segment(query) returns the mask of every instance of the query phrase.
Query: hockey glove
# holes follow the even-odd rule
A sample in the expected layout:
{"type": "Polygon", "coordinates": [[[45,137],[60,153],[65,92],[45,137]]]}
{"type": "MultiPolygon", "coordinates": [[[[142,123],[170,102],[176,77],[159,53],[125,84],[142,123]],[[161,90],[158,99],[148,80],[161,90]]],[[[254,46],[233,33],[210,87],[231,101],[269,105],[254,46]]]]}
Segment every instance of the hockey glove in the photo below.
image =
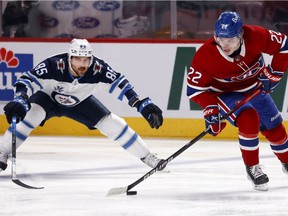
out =
{"type": "Polygon", "coordinates": [[[151,128],[155,128],[157,129],[162,125],[163,121],[162,110],[157,106],[153,103],[152,103],[150,98],[146,98],[142,100],[140,100],[138,101],[135,106],[137,107],[137,109],[148,122],[151,127],[151,128]]]}
{"type": "Polygon", "coordinates": [[[15,98],[10,102],[4,106],[4,112],[6,116],[7,121],[11,124],[13,115],[14,116],[16,116],[16,122],[22,121],[26,115],[26,113],[30,110],[31,106],[29,100],[28,102],[28,97],[25,93],[21,92],[22,93],[17,93],[15,94],[15,98]]]}
{"type": "Polygon", "coordinates": [[[226,122],[221,122],[220,119],[220,114],[218,105],[208,105],[203,111],[204,116],[205,120],[206,128],[210,127],[209,134],[216,136],[226,127],[226,122]]]}
{"type": "Polygon", "coordinates": [[[281,79],[284,74],[283,72],[277,71],[273,71],[273,70],[269,64],[263,71],[264,72],[260,74],[259,79],[263,85],[262,91],[266,93],[268,93],[274,90],[278,85],[281,79]]]}

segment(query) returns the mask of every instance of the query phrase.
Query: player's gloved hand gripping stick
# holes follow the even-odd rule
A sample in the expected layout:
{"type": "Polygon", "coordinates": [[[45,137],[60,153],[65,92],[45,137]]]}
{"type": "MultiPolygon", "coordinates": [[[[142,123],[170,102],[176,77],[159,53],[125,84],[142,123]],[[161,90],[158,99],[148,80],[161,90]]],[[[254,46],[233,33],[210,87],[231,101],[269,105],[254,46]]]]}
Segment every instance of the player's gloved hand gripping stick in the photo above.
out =
{"type": "Polygon", "coordinates": [[[16,123],[23,120],[25,117],[27,112],[30,110],[31,106],[26,93],[22,92],[18,92],[17,94],[16,92],[14,99],[8,103],[4,106],[4,112],[6,116],[7,120],[11,125],[12,121],[12,118],[15,117],[16,119],[16,123]]]}
{"type": "MultiPolygon", "coordinates": [[[[206,129],[188,143],[181,148],[165,160],[165,162],[156,166],[156,167],[151,170],[134,182],[129,185],[125,187],[111,188],[108,192],[107,196],[124,194],[125,193],[128,195],[136,195],[138,191],[130,191],[130,190],[150,176],[156,172],[160,167],[165,165],[174,159],[183,152],[202,138],[208,133],[209,133],[211,129],[212,128],[208,127],[206,129]]],[[[243,105],[256,96],[262,91],[262,86],[259,88],[254,92],[252,94],[248,96],[239,103],[231,110],[223,116],[222,115],[221,120],[225,120],[226,119],[243,105]]]]}
{"type": "Polygon", "coordinates": [[[258,79],[260,80],[263,86],[262,91],[266,93],[269,93],[273,91],[279,84],[284,74],[284,72],[278,71],[274,71],[270,65],[268,65],[265,69],[264,67],[263,73],[261,73],[258,79]]]}

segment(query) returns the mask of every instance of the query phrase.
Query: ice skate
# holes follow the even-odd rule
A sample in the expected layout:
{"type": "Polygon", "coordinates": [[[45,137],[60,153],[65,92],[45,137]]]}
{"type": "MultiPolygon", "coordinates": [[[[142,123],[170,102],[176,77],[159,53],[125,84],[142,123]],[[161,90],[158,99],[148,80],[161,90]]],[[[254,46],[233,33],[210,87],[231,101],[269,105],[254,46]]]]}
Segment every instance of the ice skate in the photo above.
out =
{"type": "Polygon", "coordinates": [[[282,171],[286,174],[288,175],[288,164],[286,163],[282,163],[282,171]]]}
{"type": "Polygon", "coordinates": [[[268,176],[264,173],[263,172],[259,164],[258,165],[250,166],[246,166],[247,175],[248,179],[249,180],[251,181],[253,186],[255,190],[263,191],[267,191],[268,189],[268,184],[269,180],[268,176]]]}
{"type": "Polygon", "coordinates": [[[7,163],[8,155],[7,155],[0,151],[0,172],[5,170],[7,167],[7,163]]]}
{"type": "Polygon", "coordinates": [[[150,153],[144,158],[141,158],[141,159],[144,163],[152,168],[154,168],[159,164],[161,164],[161,166],[157,168],[158,171],[162,171],[166,166],[167,164],[164,159],[160,159],[158,158],[154,155],[150,153]]]}

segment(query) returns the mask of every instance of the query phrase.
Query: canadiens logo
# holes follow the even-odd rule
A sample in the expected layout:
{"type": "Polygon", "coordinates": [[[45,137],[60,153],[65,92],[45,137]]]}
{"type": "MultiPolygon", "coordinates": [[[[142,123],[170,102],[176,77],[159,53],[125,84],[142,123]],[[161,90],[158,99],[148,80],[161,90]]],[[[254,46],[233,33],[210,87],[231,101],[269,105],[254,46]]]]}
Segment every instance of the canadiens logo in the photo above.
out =
{"type": "Polygon", "coordinates": [[[1,48],[0,51],[0,65],[3,62],[7,63],[5,64],[10,68],[14,68],[18,67],[19,63],[19,62],[18,58],[15,57],[13,52],[9,50],[8,52],[5,48],[1,48]]]}
{"type": "Polygon", "coordinates": [[[248,79],[257,75],[264,67],[264,59],[261,57],[255,64],[250,67],[243,61],[242,61],[237,64],[244,72],[241,74],[240,75],[225,79],[226,82],[233,82],[242,81],[248,79]]]}
{"type": "Polygon", "coordinates": [[[261,68],[259,62],[258,62],[255,64],[246,71],[240,75],[236,77],[232,77],[231,80],[234,81],[241,81],[256,75],[260,70],[261,68]]]}

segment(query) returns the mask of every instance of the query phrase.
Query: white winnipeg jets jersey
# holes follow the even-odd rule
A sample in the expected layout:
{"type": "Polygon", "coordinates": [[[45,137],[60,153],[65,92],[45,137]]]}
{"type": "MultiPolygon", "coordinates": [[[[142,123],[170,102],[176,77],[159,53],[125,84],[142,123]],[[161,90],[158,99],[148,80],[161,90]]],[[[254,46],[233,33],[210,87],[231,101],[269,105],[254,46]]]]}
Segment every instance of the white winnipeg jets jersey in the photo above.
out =
{"type": "Polygon", "coordinates": [[[116,96],[120,101],[126,96],[128,100],[137,94],[133,91],[129,91],[133,89],[133,87],[125,77],[112,69],[109,65],[102,60],[94,56],[93,56],[91,65],[84,76],[76,78],[71,75],[68,64],[68,54],[64,53],[50,57],[40,63],[33,69],[24,73],[15,83],[16,92],[23,91],[30,97],[38,91],[42,91],[48,95],[57,103],[64,106],[69,107],[75,106],[99,90],[104,90],[116,96]]]}

